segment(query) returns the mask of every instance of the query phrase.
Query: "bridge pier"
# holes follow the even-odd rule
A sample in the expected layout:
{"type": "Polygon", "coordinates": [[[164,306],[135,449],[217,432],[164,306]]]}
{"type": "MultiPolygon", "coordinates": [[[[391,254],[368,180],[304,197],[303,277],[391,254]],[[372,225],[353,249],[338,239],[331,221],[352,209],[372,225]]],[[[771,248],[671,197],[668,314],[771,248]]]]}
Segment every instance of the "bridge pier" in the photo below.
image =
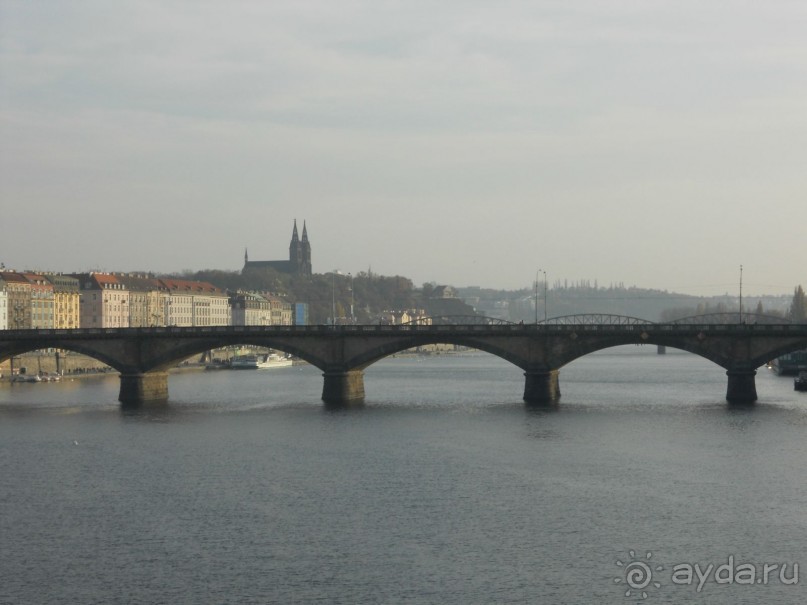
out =
{"type": "Polygon", "coordinates": [[[755,384],[756,370],[730,370],[726,372],[728,378],[728,382],[726,400],[732,403],[751,403],[757,400],[757,394],[755,384]]]}
{"type": "Polygon", "coordinates": [[[353,370],[344,372],[339,371],[323,372],[324,383],[322,397],[323,402],[327,404],[340,406],[345,405],[354,405],[363,403],[365,395],[363,376],[363,370],[353,370]]]}
{"type": "Polygon", "coordinates": [[[561,396],[558,377],[559,370],[555,370],[541,371],[540,372],[530,371],[525,372],[525,382],[524,401],[528,403],[549,403],[556,402],[561,396]]]}
{"type": "Polygon", "coordinates": [[[150,372],[146,373],[126,374],[120,373],[120,384],[119,401],[124,404],[135,404],[159,401],[166,401],[168,398],[168,376],[167,372],[150,372]]]}

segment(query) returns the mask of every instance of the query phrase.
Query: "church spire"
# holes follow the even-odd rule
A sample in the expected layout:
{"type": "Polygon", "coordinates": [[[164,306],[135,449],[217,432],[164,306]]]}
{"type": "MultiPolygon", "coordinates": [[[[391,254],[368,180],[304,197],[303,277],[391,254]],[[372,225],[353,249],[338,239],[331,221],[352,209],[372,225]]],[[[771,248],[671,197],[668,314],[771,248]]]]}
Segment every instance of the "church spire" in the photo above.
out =
{"type": "Polygon", "coordinates": [[[248,262],[248,251],[246,247],[245,246],[245,251],[244,258],[245,266],[248,262]]]}
{"type": "Polygon", "coordinates": [[[298,274],[302,259],[302,246],[299,237],[296,219],[295,218],[291,241],[289,247],[289,260],[290,272],[294,274],[298,274]]]}
{"type": "Polygon", "coordinates": [[[311,246],[308,237],[306,223],[304,220],[302,235],[302,240],[300,245],[301,253],[300,274],[309,276],[312,274],[311,253],[311,246]]]}

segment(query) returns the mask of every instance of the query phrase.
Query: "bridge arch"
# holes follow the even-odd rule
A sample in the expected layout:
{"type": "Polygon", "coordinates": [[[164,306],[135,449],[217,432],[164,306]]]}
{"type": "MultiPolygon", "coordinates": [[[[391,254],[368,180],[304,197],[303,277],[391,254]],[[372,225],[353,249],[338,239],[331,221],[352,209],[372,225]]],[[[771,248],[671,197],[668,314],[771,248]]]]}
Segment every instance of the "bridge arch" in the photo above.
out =
{"type": "Polygon", "coordinates": [[[512,349],[484,340],[480,340],[469,337],[450,335],[436,335],[429,338],[418,337],[414,336],[392,339],[377,346],[360,352],[354,356],[347,359],[345,364],[348,368],[362,371],[381,360],[407,350],[422,346],[442,344],[462,346],[485,352],[505,360],[520,368],[524,369],[526,365],[522,356],[512,349]]]}
{"type": "Polygon", "coordinates": [[[281,338],[263,337],[242,337],[244,338],[212,339],[207,341],[191,340],[185,341],[150,358],[148,363],[143,367],[143,371],[165,371],[175,366],[184,359],[202,354],[209,351],[226,347],[249,346],[270,349],[293,355],[310,364],[321,369],[325,369],[326,361],[309,350],[281,338]]]}
{"type": "Polygon", "coordinates": [[[121,372],[124,367],[119,358],[112,354],[81,342],[72,342],[66,343],[60,340],[55,339],[51,341],[47,340],[37,342],[35,345],[23,341],[14,343],[10,346],[5,346],[0,349],[0,362],[19,356],[38,351],[49,349],[54,349],[67,351],[84,355],[109,366],[115,370],[121,372]]]}
{"type": "Polygon", "coordinates": [[[573,314],[571,315],[559,316],[539,321],[537,325],[618,325],[622,326],[643,325],[650,325],[656,323],[642,318],[612,314],[573,314]]]}
{"type": "Polygon", "coordinates": [[[781,356],[802,350],[807,349],[807,337],[803,341],[792,344],[776,347],[753,359],[753,363],[756,363],[755,367],[760,367],[781,356]]]}
{"type": "MultiPolygon", "coordinates": [[[[552,356],[550,366],[559,369],[576,360],[596,352],[619,346],[632,345],[643,345],[662,346],[684,351],[691,353],[710,361],[725,369],[729,369],[729,363],[720,350],[700,346],[697,342],[680,336],[660,334],[656,331],[645,331],[639,330],[637,334],[616,334],[604,335],[599,338],[586,338],[585,343],[575,346],[559,347],[556,353],[552,356]]],[[[574,339],[575,333],[571,333],[570,338],[574,339]]],[[[764,361],[755,366],[763,365],[764,361]]]]}

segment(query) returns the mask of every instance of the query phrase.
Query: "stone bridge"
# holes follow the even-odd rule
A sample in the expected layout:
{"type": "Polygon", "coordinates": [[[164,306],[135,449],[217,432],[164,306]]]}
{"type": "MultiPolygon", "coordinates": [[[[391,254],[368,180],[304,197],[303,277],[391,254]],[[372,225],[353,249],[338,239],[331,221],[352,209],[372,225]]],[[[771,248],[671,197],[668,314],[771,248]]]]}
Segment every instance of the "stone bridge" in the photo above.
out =
{"type": "Polygon", "coordinates": [[[780,355],[807,347],[807,324],[719,323],[680,323],[658,324],[616,316],[602,317],[601,323],[490,324],[440,325],[258,326],[119,328],[63,330],[6,330],[0,332],[0,361],[33,350],[52,348],[70,350],[96,358],[120,372],[120,401],[127,404],[168,399],[168,370],[189,357],[229,345],[253,345],[275,349],[295,355],[322,370],[324,379],[322,398],[326,404],[348,404],[364,401],[363,370],[378,360],[409,348],[438,343],[462,345],[485,351],[502,358],[523,369],[525,377],[524,400],[529,403],[553,402],[560,398],[559,370],[570,362],[595,351],[625,344],[649,344],[681,349],[704,357],[725,369],[728,379],[726,399],[731,402],[751,402],[757,399],[755,381],[756,369],[780,355]]]}

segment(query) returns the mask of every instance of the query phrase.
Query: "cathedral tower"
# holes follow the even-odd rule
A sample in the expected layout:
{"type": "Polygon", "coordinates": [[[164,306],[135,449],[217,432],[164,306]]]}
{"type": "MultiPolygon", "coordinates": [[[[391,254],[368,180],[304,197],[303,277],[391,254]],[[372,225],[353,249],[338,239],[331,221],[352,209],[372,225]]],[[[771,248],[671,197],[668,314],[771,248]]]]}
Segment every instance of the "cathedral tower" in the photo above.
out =
{"type": "Polygon", "coordinates": [[[295,218],[294,223],[292,236],[289,248],[289,262],[293,272],[296,273],[301,261],[302,255],[302,247],[299,238],[297,224],[295,218]]]}
{"type": "Polygon", "coordinates": [[[311,248],[307,233],[306,223],[304,222],[301,244],[301,262],[299,270],[299,273],[303,275],[312,275],[311,248]]]}
{"type": "Polygon", "coordinates": [[[261,271],[267,269],[289,274],[310,276],[312,274],[311,249],[305,222],[303,228],[301,240],[295,218],[291,241],[289,245],[289,259],[272,261],[250,261],[246,248],[244,255],[244,266],[242,273],[261,271]]]}

